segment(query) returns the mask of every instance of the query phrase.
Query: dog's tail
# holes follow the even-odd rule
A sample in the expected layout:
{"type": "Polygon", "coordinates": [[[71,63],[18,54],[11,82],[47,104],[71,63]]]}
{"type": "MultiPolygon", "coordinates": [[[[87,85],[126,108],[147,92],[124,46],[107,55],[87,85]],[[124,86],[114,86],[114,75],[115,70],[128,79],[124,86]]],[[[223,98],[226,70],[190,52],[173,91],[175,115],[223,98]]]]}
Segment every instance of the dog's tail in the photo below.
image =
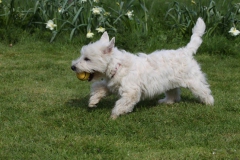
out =
{"type": "Polygon", "coordinates": [[[206,26],[202,18],[198,18],[198,19],[193,29],[192,30],[192,34],[190,42],[188,43],[186,47],[185,46],[186,52],[188,52],[190,55],[195,54],[196,54],[197,50],[200,46],[202,42],[202,38],[201,38],[203,35],[205,31],[206,26]]]}

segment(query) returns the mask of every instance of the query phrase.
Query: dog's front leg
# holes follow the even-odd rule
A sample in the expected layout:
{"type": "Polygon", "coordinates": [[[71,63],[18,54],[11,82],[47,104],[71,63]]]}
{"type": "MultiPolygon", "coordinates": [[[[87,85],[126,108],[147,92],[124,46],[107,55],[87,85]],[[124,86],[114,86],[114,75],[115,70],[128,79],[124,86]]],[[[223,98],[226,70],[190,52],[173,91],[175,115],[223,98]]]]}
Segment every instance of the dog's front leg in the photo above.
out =
{"type": "Polygon", "coordinates": [[[87,106],[92,107],[97,107],[97,105],[102,98],[106,96],[109,91],[106,84],[106,81],[102,80],[104,81],[99,81],[92,84],[91,89],[90,97],[89,101],[89,105],[87,106]]]}
{"type": "Polygon", "coordinates": [[[142,93],[137,90],[137,89],[135,90],[129,90],[125,92],[123,91],[121,95],[121,98],[116,102],[115,106],[112,111],[111,117],[112,119],[116,119],[119,115],[122,115],[127,113],[132,112],[133,109],[137,102],[138,103],[140,100],[141,94],[142,93]]]}

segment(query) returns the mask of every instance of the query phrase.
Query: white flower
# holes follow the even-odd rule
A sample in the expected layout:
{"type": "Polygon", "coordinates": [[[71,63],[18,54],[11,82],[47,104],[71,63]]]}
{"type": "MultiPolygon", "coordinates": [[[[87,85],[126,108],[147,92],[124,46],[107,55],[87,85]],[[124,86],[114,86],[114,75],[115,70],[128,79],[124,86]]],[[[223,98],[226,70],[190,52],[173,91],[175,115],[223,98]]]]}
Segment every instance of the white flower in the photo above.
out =
{"type": "Polygon", "coordinates": [[[63,13],[64,11],[65,10],[61,7],[59,7],[58,10],[59,13],[63,13]]]}
{"type": "Polygon", "coordinates": [[[109,12],[105,12],[104,15],[105,16],[110,16],[110,13],[109,12]]]}
{"type": "Polygon", "coordinates": [[[238,30],[234,27],[232,27],[229,32],[232,36],[236,36],[240,34],[240,31],[238,30]]]}
{"type": "Polygon", "coordinates": [[[102,34],[105,30],[105,28],[101,27],[95,29],[99,32],[102,32],[102,34]]]}
{"type": "Polygon", "coordinates": [[[48,29],[53,30],[55,26],[56,28],[57,26],[58,25],[54,24],[53,20],[49,20],[46,24],[45,22],[46,26],[46,28],[50,28],[48,29]]]}
{"type": "Polygon", "coordinates": [[[195,4],[197,3],[193,0],[191,0],[191,3],[195,4]]]}
{"type": "Polygon", "coordinates": [[[93,14],[98,15],[101,13],[102,9],[103,8],[98,7],[94,7],[92,10],[93,14]]]}
{"type": "Polygon", "coordinates": [[[127,15],[129,19],[132,19],[133,15],[134,17],[133,11],[132,9],[132,11],[128,11],[125,15],[127,15]]]}
{"type": "Polygon", "coordinates": [[[93,2],[98,3],[100,1],[98,0],[93,0],[93,2]]]}
{"type": "Polygon", "coordinates": [[[86,36],[87,38],[91,38],[95,35],[90,31],[89,30],[86,36]]]}
{"type": "Polygon", "coordinates": [[[2,0],[0,0],[0,3],[2,3],[2,0]]]}
{"type": "Polygon", "coordinates": [[[87,0],[83,0],[80,2],[84,3],[88,1],[87,0]]]}

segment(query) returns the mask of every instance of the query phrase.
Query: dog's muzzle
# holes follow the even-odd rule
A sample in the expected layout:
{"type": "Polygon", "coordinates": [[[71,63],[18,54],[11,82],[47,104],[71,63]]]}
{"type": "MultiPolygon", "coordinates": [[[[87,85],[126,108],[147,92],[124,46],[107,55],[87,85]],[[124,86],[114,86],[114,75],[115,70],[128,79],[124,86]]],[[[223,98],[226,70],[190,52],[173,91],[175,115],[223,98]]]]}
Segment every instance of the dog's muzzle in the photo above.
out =
{"type": "MultiPolygon", "coordinates": [[[[94,73],[90,73],[90,75],[88,81],[91,81],[93,79],[94,75],[94,73]]],[[[71,68],[72,70],[76,72],[76,68],[77,70],[76,66],[72,65],[71,68]]]]}

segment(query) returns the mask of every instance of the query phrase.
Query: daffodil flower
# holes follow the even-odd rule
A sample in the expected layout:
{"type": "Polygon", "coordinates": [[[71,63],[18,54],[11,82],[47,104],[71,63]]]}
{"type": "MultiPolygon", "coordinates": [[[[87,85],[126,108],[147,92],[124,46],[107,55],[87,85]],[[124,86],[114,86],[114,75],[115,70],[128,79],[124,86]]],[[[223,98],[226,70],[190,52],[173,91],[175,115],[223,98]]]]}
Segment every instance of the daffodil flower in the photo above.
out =
{"type": "Polygon", "coordinates": [[[59,13],[63,13],[64,11],[64,9],[60,7],[59,6],[58,11],[59,13]]]}
{"type": "Polygon", "coordinates": [[[53,20],[49,20],[46,24],[45,22],[46,26],[46,28],[49,28],[50,30],[54,30],[54,27],[58,27],[56,26],[58,25],[54,24],[53,20]]]}
{"type": "Polygon", "coordinates": [[[195,4],[197,3],[193,0],[191,0],[191,3],[195,4]]]}
{"type": "Polygon", "coordinates": [[[111,14],[109,12],[105,12],[104,15],[105,16],[109,16],[111,14]]]}
{"type": "Polygon", "coordinates": [[[98,7],[94,7],[92,10],[93,14],[98,15],[101,13],[102,9],[103,8],[98,7]]]}
{"type": "Polygon", "coordinates": [[[105,28],[101,27],[95,29],[100,33],[101,32],[102,34],[105,30],[105,28]]]}
{"type": "Polygon", "coordinates": [[[238,30],[234,27],[232,27],[229,32],[232,36],[236,36],[240,34],[240,31],[238,30]]]}
{"type": "Polygon", "coordinates": [[[132,19],[133,15],[134,17],[133,11],[132,9],[132,11],[128,11],[125,15],[127,15],[129,19],[132,19]]]}
{"type": "Polygon", "coordinates": [[[89,30],[86,36],[88,38],[92,38],[94,35],[95,34],[90,31],[89,30]]]}

